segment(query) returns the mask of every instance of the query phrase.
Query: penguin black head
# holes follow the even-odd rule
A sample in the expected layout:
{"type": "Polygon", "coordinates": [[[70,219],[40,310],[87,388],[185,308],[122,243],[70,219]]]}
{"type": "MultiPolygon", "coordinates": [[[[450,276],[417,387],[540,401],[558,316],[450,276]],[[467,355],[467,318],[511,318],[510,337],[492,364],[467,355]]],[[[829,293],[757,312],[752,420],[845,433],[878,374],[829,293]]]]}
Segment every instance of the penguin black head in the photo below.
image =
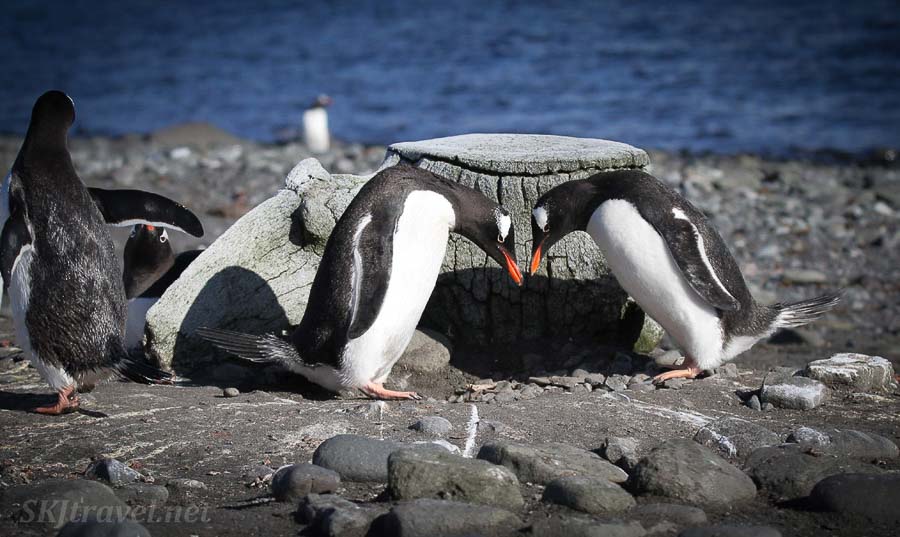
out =
{"type": "Polygon", "coordinates": [[[59,131],[64,134],[75,121],[75,108],[73,100],[62,91],[52,90],[46,92],[37,99],[32,111],[30,128],[37,128],[41,130],[50,130],[59,131]]]}
{"type": "Polygon", "coordinates": [[[125,245],[124,252],[124,262],[123,281],[128,299],[139,295],[157,280],[161,276],[173,266],[175,257],[169,241],[168,234],[164,228],[150,225],[138,224],[133,227],[132,232],[125,245]]]}
{"type": "Polygon", "coordinates": [[[590,215],[586,211],[592,196],[589,183],[585,181],[572,181],[562,184],[552,189],[539,198],[532,212],[532,257],[529,274],[533,275],[538,269],[543,258],[552,246],[571,232],[585,228],[587,219],[590,215]]]}
{"type": "MultiPolygon", "coordinates": [[[[514,231],[511,218],[508,211],[495,203],[491,208],[485,204],[472,203],[468,204],[457,210],[457,219],[455,231],[472,241],[500,265],[506,268],[510,276],[516,284],[521,286],[523,281],[521,272],[517,264],[514,231]]],[[[484,200],[488,198],[481,196],[484,200]]]]}
{"type": "Polygon", "coordinates": [[[321,94],[317,96],[317,97],[309,107],[309,109],[320,108],[324,108],[329,106],[333,103],[333,99],[329,96],[325,94],[321,94]]]}

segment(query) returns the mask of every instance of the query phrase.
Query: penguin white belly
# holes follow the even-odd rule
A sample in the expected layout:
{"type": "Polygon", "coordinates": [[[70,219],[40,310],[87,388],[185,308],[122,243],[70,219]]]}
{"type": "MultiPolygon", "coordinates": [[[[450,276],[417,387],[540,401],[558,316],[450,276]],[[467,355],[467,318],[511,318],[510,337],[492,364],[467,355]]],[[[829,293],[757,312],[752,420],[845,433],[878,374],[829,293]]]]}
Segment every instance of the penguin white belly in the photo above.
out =
{"type": "Polygon", "coordinates": [[[347,343],[342,358],[342,375],[347,386],[359,387],[371,382],[382,383],[408,345],[433,290],[445,255],[450,229],[454,226],[455,216],[452,206],[443,196],[429,191],[415,191],[408,196],[393,237],[393,252],[388,285],[379,313],[372,325],[365,333],[347,343]]]}
{"type": "Polygon", "coordinates": [[[125,346],[128,350],[139,348],[141,346],[146,322],[146,315],[148,311],[159,299],[157,298],[139,298],[128,300],[128,305],[126,325],[125,346]]]}
{"type": "Polygon", "coordinates": [[[303,120],[304,140],[310,150],[315,153],[323,153],[328,151],[330,147],[330,138],[327,113],[324,108],[320,107],[304,111],[303,120]]]}
{"type": "Polygon", "coordinates": [[[17,344],[29,358],[42,377],[53,389],[58,390],[73,384],[73,378],[62,368],[46,362],[34,351],[31,343],[30,334],[26,321],[26,314],[28,310],[31,285],[31,265],[34,255],[34,251],[31,245],[27,245],[22,248],[13,265],[9,293],[15,328],[17,344]]]}
{"type": "Polygon", "coordinates": [[[717,365],[722,351],[722,334],[716,310],[705,302],[690,286],[676,263],[663,239],[630,202],[622,200],[610,200],[601,204],[594,212],[587,226],[587,231],[604,253],[607,264],[625,291],[641,306],[644,311],[659,323],[682,348],[686,355],[696,360],[702,369],[711,364],[717,365]]]}

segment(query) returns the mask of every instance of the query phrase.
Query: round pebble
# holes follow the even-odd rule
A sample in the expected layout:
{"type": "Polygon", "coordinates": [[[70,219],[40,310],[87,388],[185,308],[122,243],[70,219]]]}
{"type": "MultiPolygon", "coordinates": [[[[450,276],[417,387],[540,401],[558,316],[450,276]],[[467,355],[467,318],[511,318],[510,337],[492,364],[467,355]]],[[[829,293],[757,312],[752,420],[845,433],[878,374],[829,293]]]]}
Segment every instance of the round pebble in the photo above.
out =
{"type": "Polygon", "coordinates": [[[237,397],[240,393],[238,389],[233,387],[228,387],[223,390],[223,393],[224,397],[229,398],[237,397]]]}

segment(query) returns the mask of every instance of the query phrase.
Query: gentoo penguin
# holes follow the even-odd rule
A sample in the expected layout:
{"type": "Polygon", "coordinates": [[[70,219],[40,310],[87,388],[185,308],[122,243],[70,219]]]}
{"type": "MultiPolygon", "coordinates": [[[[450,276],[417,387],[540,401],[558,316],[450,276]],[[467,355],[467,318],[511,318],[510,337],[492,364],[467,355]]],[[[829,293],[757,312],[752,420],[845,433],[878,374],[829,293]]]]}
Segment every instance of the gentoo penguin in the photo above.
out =
{"type": "Polygon", "coordinates": [[[355,387],[373,398],[392,399],[419,398],[414,392],[398,392],[384,388],[383,383],[408,344],[436,283],[451,231],[466,237],[507,270],[514,281],[521,286],[522,276],[516,264],[514,237],[511,218],[506,210],[477,191],[411,165],[400,164],[381,171],[364,185],[342,215],[327,242],[322,259],[311,288],[306,310],[289,343],[274,336],[255,336],[220,330],[200,329],[197,333],[221,348],[252,361],[277,362],[332,391],[355,387]]]}
{"type": "Polygon", "coordinates": [[[125,245],[123,256],[123,280],[128,306],[125,343],[127,349],[133,349],[140,346],[143,335],[147,312],[187,267],[203,250],[191,250],[175,255],[170,243],[166,229],[151,225],[135,224],[125,245]]]}
{"type": "Polygon", "coordinates": [[[125,295],[114,246],[103,219],[114,224],[130,221],[163,222],[172,227],[182,227],[176,208],[159,196],[126,191],[119,197],[115,191],[97,190],[89,192],[76,173],[67,148],[67,133],[75,118],[74,103],[65,93],[50,90],[36,101],[23,145],[3,186],[0,201],[0,272],[11,299],[17,342],[47,382],[58,391],[58,403],[35,410],[42,413],[59,414],[78,405],[76,387],[89,386],[111,373],[134,381],[151,382],[167,379],[168,374],[129,359],[123,344],[126,310],[125,295]]]}
{"type": "Polygon", "coordinates": [[[316,99],[303,113],[303,135],[305,143],[312,153],[324,153],[328,151],[330,147],[330,134],[328,124],[328,117],[326,108],[332,104],[332,99],[326,95],[319,95],[316,99]]]}
{"type": "Polygon", "coordinates": [[[654,377],[657,382],[672,378],[693,378],[703,371],[732,359],[781,327],[795,327],[811,322],[834,307],[839,301],[839,295],[828,295],[790,304],[760,305],[751,296],[736,262],[723,240],[703,214],[675,191],[651,175],[637,170],[621,170],[597,174],[587,179],[566,182],[550,190],[539,199],[532,212],[533,253],[530,273],[534,274],[550,248],[567,234],[577,230],[586,231],[602,250],[608,266],[626,292],[663,327],[684,352],[686,358],[682,367],[654,377]]]}

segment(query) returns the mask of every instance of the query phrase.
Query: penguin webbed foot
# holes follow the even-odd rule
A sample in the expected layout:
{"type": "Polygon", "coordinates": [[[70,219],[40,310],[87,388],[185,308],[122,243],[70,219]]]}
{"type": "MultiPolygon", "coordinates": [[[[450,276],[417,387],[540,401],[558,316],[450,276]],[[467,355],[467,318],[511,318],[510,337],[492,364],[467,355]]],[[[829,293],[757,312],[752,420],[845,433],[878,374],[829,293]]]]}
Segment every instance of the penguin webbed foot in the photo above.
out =
{"type": "Polygon", "coordinates": [[[366,395],[372,398],[377,399],[402,400],[406,399],[419,400],[422,398],[415,392],[406,392],[389,390],[379,383],[370,382],[361,389],[366,395]]]}
{"type": "Polygon", "coordinates": [[[680,378],[693,379],[700,375],[704,370],[696,366],[694,361],[687,357],[684,362],[679,366],[675,366],[669,371],[657,375],[653,377],[652,381],[654,384],[658,384],[670,379],[680,378]]]}
{"type": "Polygon", "coordinates": [[[79,408],[80,402],[74,385],[70,385],[58,391],[58,399],[57,404],[34,408],[34,412],[47,415],[58,415],[73,412],[79,408]]]}

